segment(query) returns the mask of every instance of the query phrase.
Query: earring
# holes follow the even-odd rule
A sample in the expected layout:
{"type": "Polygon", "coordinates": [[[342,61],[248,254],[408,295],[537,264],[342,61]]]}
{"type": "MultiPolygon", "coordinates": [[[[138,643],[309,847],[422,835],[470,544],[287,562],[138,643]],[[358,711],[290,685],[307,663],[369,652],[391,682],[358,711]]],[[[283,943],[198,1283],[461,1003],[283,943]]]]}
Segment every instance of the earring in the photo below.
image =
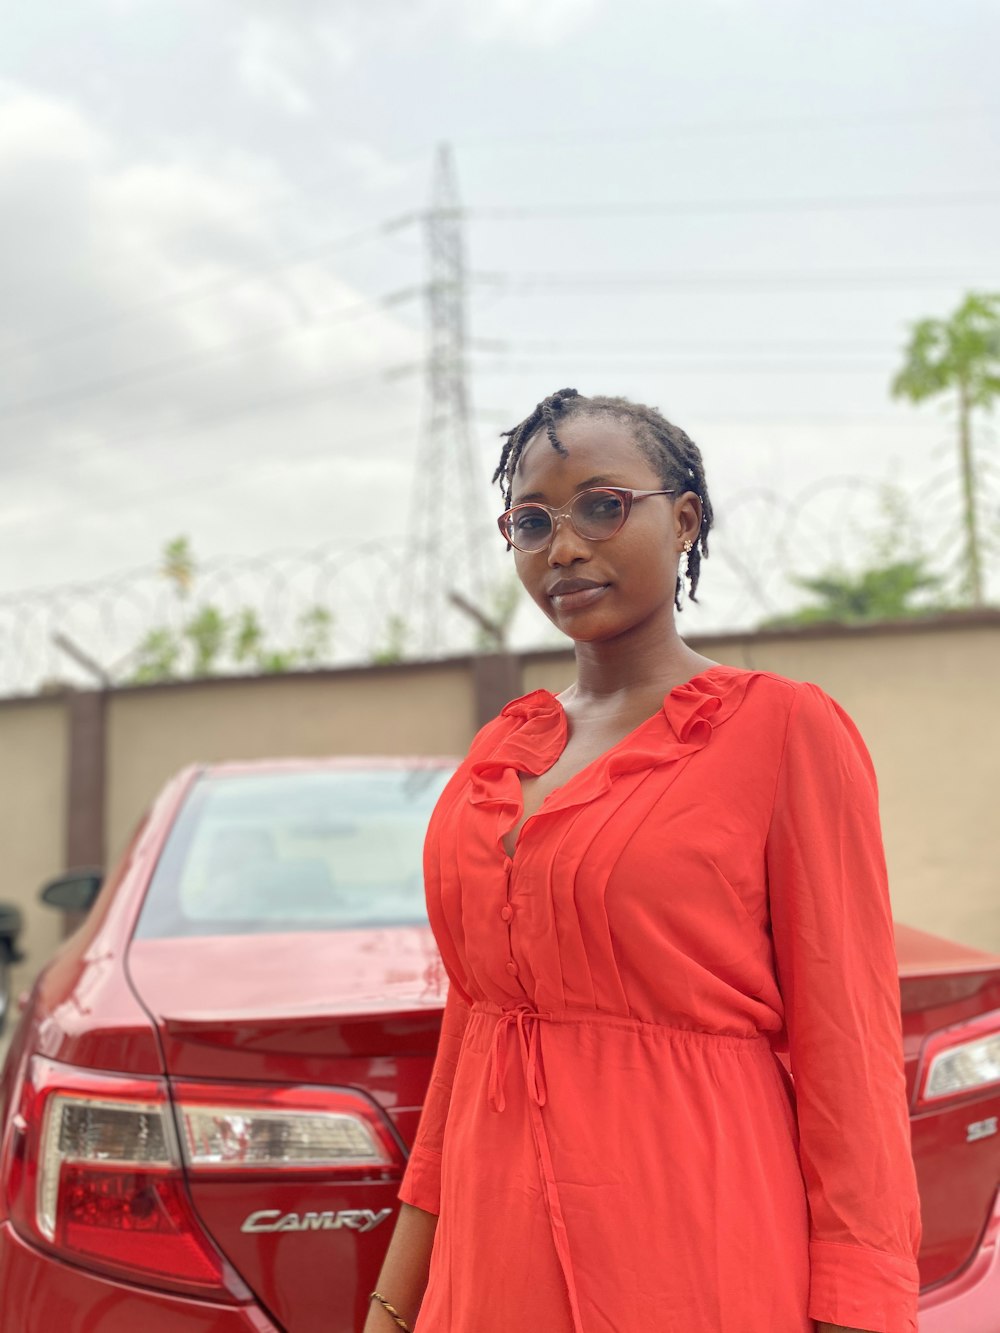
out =
{"type": "MultiPolygon", "coordinates": [[[[686,571],[681,571],[681,564],[680,560],[678,565],[677,586],[677,594],[676,601],[678,610],[682,609],[687,600],[685,578],[686,571]]],[[[689,556],[693,546],[692,540],[688,538],[683,541],[683,552],[682,559],[689,556]]]]}
{"type": "MultiPolygon", "coordinates": [[[[681,569],[681,565],[679,560],[678,568],[676,602],[678,610],[682,609],[687,600],[686,595],[685,574],[681,569]]],[[[693,548],[693,542],[689,539],[685,539],[683,546],[683,554],[682,558],[688,556],[693,548]]]]}

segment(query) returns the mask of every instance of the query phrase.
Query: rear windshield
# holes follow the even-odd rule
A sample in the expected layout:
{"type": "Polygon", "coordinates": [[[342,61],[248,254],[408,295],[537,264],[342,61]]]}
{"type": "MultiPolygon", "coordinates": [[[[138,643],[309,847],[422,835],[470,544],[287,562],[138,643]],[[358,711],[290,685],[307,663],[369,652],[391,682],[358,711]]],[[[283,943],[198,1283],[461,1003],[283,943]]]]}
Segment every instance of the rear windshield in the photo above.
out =
{"type": "Polygon", "coordinates": [[[422,872],[422,845],[430,813],[452,770],[446,766],[252,774],[201,778],[193,788],[168,839],[145,900],[136,935],[146,938],[361,928],[426,922],[422,872]]]}

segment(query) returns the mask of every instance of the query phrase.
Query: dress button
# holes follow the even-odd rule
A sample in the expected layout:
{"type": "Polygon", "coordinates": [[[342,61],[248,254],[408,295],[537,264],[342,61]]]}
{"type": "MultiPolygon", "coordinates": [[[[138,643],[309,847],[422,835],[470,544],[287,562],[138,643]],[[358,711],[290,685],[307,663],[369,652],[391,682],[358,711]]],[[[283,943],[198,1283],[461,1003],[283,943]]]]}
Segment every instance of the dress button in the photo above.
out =
{"type": "Polygon", "coordinates": [[[517,975],[519,970],[517,965],[513,960],[506,962],[506,970],[512,977],[517,975]]]}
{"type": "Polygon", "coordinates": [[[512,919],[514,914],[511,905],[505,904],[500,911],[500,916],[503,921],[508,922],[512,919]]]}

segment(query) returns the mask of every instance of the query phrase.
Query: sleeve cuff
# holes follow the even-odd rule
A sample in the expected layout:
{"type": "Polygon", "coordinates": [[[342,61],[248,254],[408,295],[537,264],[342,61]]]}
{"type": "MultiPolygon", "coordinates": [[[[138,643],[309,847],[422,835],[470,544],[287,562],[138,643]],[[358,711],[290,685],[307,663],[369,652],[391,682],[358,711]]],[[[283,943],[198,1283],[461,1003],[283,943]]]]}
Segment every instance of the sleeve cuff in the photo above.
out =
{"type": "Polygon", "coordinates": [[[416,1147],[411,1154],[398,1193],[400,1201],[435,1215],[440,1213],[441,1154],[425,1148],[416,1147]]]}
{"type": "Polygon", "coordinates": [[[843,1325],[849,1328],[876,1329],[881,1333],[917,1333],[918,1268],[913,1259],[848,1244],[813,1241],[810,1245],[810,1289],[808,1315],[815,1321],[843,1325]]]}

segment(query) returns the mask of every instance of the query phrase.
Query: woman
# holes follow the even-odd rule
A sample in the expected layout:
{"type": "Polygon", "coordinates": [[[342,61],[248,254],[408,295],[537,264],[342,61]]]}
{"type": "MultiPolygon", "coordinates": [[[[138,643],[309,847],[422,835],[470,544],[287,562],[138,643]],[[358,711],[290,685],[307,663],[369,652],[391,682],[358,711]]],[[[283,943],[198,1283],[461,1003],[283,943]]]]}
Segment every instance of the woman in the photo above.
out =
{"type": "Polygon", "coordinates": [[[649,408],[563,389],[508,434],[498,469],[508,509],[500,520],[524,587],[575,646],[578,679],[557,698],[542,689],[513,702],[477,736],[432,817],[424,858],[430,918],[451,982],[438,1055],[416,1143],[400,1193],[403,1206],[366,1324],[366,1333],[406,1327],[425,1333],[666,1333],[915,1333],[919,1210],[909,1146],[893,939],[871,761],[850,719],[818,687],[715,663],[684,644],[674,626],[685,580],[694,598],[713,517],[700,453],[687,436],[649,408]]]}

